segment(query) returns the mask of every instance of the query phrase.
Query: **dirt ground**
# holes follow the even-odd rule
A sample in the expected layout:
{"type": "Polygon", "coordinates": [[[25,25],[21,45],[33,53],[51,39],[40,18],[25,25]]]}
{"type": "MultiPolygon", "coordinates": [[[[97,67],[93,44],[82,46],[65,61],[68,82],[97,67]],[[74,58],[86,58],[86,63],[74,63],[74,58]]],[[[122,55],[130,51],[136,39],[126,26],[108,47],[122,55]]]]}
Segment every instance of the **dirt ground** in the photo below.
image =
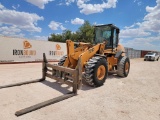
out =
{"type": "MultiPolygon", "coordinates": [[[[83,85],[81,90],[78,91],[78,95],[58,103],[54,104],[48,106],[32,112],[18,117],[15,116],[15,112],[21,109],[47,100],[58,96],[68,92],[71,88],[67,85],[63,85],[48,78],[44,82],[34,83],[26,85],[16,87],[0,89],[0,120],[131,120],[160,120],[160,61],[151,62],[149,61],[143,61],[143,59],[131,59],[131,67],[130,72],[127,78],[121,78],[114,75],[110,75],[103,86],[97,88],[93,88],[86,85],[83,85]]],[[[0,85],[5,85],[11,83],[13,83],[41,78],[42,74],[41,69],[42,64],[38,63],[31,63],[27,64],[20,64],[0,65],[0,85]]]]}

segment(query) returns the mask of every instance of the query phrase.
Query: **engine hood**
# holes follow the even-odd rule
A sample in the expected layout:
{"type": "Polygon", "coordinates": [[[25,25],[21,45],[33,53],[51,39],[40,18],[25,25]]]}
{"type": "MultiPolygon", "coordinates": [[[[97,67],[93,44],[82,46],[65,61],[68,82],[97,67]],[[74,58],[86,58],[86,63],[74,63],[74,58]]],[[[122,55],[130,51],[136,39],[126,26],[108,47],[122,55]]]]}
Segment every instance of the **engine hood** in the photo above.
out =
{"type": "Polygon", "coordinates": [[[155,57],[155,55],[144,55],[147,56],[155,57]]]}

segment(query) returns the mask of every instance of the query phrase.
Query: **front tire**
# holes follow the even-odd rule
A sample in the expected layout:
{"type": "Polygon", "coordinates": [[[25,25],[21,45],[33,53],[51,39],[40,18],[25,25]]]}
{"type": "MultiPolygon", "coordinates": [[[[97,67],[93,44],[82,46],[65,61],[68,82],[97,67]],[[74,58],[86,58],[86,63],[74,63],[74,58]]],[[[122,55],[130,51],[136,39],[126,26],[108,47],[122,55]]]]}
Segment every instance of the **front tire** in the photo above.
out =
{"type": "Polygon", "coordinates": [[[159,56],[157,59],[158,62],[159,58],[159,56]]]}
{"type": "Polygon", "coordinates": [[[59,66],[63,66],[64,63],[67,57],[67,55],[65,55],[59,60],[58,64],[59,66]]]}
{"type": "Polygon", "coordinates": [[[127,77],[129,73],[130,67],[130,61],[128,57],[124,56],[123,58],[123,56],[119,59],[117,67],[117,75],[121,77],[127,77]]]}
{"type": "Polygon", "coordinates": [[[86,82],[91,86],[95,86],[97,87],[102,86],[106,79],[108,75],[108,64],[106,59],[102,57],[98,56],[96,56],[89,60],[85,66],[85,72],[84,77],[86,82]]]}

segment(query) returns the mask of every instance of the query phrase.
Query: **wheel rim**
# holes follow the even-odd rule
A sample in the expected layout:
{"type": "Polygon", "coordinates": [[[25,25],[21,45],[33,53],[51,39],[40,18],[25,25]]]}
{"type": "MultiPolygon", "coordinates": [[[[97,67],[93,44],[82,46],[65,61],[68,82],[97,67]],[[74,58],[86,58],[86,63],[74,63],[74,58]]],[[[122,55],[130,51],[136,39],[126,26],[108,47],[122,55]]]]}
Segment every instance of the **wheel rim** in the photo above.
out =
{"type": "Polygon", "coordinates": [[[125,72],[128,73],[129,71],[129,63],[127,61],[125,64],[125,72]]]}
{"type": "Polygon", "coordinates": [[[106,70],[104,65],[100,65],[102,66],[99,66],[97,72],[97,76],[98,80],[102,80],[104,78],[106,70]]]}

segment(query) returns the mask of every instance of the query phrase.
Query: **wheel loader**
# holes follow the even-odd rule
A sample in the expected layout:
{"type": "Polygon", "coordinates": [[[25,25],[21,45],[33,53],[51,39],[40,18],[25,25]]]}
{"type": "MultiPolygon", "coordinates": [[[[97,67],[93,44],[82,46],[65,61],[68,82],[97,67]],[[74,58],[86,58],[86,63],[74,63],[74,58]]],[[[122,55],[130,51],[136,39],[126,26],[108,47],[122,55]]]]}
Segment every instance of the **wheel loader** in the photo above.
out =
{"type": "Polygon", "coordinates": [[[112,24],[106,24],[108,25],[103,25],[95,26],[94,29],[94,44],[81,42],[79,43],[75,43],[70,40],[66,40],[67,51],[67,55],[63,56],[60,60],[58,64],[58,65],[74,69],[77,67],[78,60],[81,59],[81,63],[80,63],[82,70],[83,74],[83,80],[84,80],[91,86],[102,86],[105,81],[108,75],[108,72],[112,72],[117,73],[118,76],[123,77],[127,77],[129,72],[130,66],[130,62],[129,58],[125,56],[125,50],[123,46],[119,44],[119,28],[112,24]]]}
{"type": "Polygon", "coordinates": [[[73,87],[72,91],[68,93],[58,97],[37,104],[20,110],[15,113],[16,117],[41,108],[51,104],[56,103],[63,100],[74,96],[77,95],[77,90],[81,88],[82,84],[82,80],[86,81],[90,86],[94,86],[97,87],[102,86],[105,81],[107,78],[109,72],[112,72],[117,74],[118,76],[123,77],[127,77],[129,73],[130,66],[130,62],[129,58],[125,56],[125,51],[123,46],[119,44],[119,28],[115,26],[112,24],[106,24],[108,25],[103,25],[95,26],[94,35],[95,35],[94,39],[94,43],[74,42],[70,40],[66,40],[67,51],[67,55],[63,56],[60,60],[58,64],[59,65],[48,63],[45,53],[43,53],[42,72],[42,77],[43,78],[34,80],[21,82],[22,83],[17,83],[1,86],[0,85],[0,89],[9,87],[18,86],[25,84],[28,84],[37,82],[41,82],[47,79],[45,78],[47,77],[56,80],[61,83],[64,83],[72,87],[73,87]]]}

